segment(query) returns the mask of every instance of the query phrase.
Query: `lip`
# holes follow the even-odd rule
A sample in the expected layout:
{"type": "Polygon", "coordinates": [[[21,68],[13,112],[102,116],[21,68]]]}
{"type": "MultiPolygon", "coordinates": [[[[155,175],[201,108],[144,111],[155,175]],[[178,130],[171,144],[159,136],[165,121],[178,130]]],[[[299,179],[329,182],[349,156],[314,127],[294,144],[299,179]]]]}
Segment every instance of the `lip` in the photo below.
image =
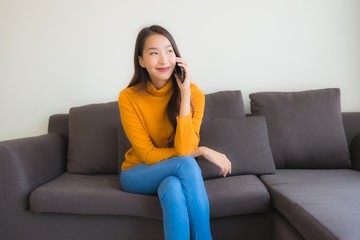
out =
{"type": "Polygon", "coordinates": [[[170,67],[163,67],[161,68],[155,68],[159,71],[162,72],[166,72],[170,70],[170,67]]]}

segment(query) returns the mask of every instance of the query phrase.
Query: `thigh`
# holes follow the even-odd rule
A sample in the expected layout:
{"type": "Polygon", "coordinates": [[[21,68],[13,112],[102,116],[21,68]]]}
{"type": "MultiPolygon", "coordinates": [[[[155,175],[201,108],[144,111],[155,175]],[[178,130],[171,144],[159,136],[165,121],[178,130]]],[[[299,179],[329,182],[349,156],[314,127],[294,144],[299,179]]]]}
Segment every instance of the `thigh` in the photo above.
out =
{"type": "Polygon", "coordinates": [[[176,157],[151,165],[142,164],[131,168],[124,171],[120,173],[120,179],[123,190],[127,192],[142,194],[152,195],[157,193],[158,188],[160,184],[166,177],[171,176],[176,176],[176,172],[178,168],[183,163],[183,157],[176,157]]]}

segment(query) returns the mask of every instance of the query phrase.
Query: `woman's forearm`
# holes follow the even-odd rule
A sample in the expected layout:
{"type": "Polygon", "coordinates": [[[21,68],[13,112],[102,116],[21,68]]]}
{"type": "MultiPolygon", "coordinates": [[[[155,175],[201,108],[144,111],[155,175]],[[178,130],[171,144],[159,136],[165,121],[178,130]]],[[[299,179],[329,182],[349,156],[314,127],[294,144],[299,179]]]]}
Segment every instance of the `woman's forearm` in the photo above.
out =
{"type": "Polygon", "coordinates": [[[191,93],[190,89],[185,89],[187,90],[182,90],[180,93],[180,104],[179,117],[181,117],[188,116],[191,112],[191,104],[190,106],[191,93]]]}
{"type": "Polygon", "coordinates": [[[231,163],[225,154],[216,151],[210,148],[203,146],[199,146],[201,147],[196,148],[191,155],[191,156],[196,157],[202,156],[209,161],[216,165],[220,168],[220,174],[225,177],[227,174],[231,174],[231,163]]]}
{"type": "Polygon", "coordinates": [[[195,158],[201,156],[203,156],[205,151],[206,151],[206,147],[200,146],[196,148],[191,155],[191,156],[195,158]]]}

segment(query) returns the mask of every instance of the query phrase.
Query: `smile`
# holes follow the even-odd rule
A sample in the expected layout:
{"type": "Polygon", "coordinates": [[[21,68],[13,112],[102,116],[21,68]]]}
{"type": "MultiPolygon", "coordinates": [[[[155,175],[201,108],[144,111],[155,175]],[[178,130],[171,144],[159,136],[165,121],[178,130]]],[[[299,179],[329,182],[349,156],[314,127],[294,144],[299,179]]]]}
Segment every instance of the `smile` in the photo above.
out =
{"type": "Polygon", "coordinates": [[[165,67],[163,68],[155,68],[159,71],[162,72],[166,72],[171,68],[169,67],[165,67]]]}

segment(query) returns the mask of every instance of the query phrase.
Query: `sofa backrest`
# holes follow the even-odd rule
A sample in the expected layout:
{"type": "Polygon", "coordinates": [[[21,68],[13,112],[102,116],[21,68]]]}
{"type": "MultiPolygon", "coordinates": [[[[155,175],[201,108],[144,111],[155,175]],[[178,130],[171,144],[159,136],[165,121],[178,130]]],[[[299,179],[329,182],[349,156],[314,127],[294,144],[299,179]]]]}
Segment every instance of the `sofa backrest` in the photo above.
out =
{"type": "Polygon", "coordinates": [[[348,146],[350,147],[353,140],[355,136],[359,136],[360,134],[360,112],[343,112],[342,115],[343,122],[345,133],[347,140],[348,146]]]}
{"type": "MultiPolygon", "coordinates": [[[[350,148],[351,142],[355,136],[360,135],[360,112],[342,112],[343,126],[344,128],[348,146],[349,146],[350,148]]],[[[50,133],[54,133],[62,135],[67,137],[68,139],[69,133],[69,129],[68,125],[69,118],[69,114],[65,113],[61,114],[56,114],[49,116],[48,131],[50,133]]]]}
{"type": "MultiPolygon", "coordinates": [[[[68,160],[67,169],[69,173],[90,174],[110,174],[117,173],[124,157],[125,152],[129,149],[130,145],[122,128],[117,102],[111,102],[107,103],[93,104],[71,108],[69,114],[59,114],[50,117],[49,126],[49,132],[54,132],[68,136],[69,141],[68,146],[68,160]]],[[[234,118],[245,117],[244,106],[242,96],[240,91],[224,91],[214,93],[206,94],[206,105],[204,113],[204,119],[221,117],[230,118],[234,118]]]]}
{"type": "MultiPolygon", "coordinates": [[[[55,133],[67,136],[69,140],[68,149],[68,172],[87,174],[100,174],[117,173],[121,162],[126,151],[130,146],[121,126],[117,102],[112,102],[108,103],[94,104],[72,108],[68,114],[57,114],[50,117],[48,132],[55,133]]],[[[208,120],[228,118],[233,119],[244,118],[245,114],[241,91],[224,91],[208,94],[206,96],[206,105],[204,115],[204,123],[208,120]]],[[[355,135],[360,134],[360,112],[342,113],[342,122],[344,127],[347,140],[347,145],[350,146],[351,141],[355,135]]],[[[268,127],[269,127],[269,119],[266,119],[268,127]]],[[[282,167],[277,165],[277,169],[282,167]]]]}

